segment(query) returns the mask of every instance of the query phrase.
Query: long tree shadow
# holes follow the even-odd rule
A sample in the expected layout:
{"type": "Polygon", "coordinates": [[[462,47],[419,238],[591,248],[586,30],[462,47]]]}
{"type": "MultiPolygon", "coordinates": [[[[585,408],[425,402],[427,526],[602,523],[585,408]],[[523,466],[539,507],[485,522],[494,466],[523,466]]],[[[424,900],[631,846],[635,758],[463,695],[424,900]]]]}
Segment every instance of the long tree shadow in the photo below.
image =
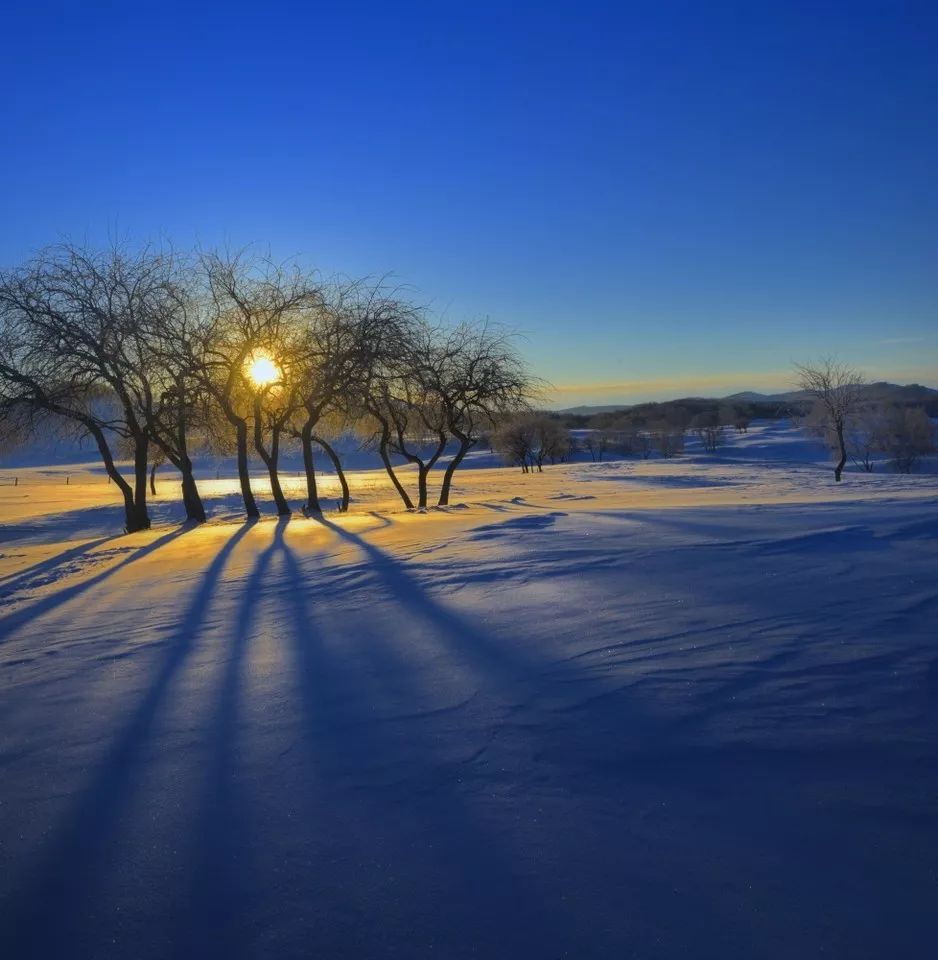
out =
{"type": "MultiPolygon", "coordinates": [[[[239,715],[242,711],[243,674],[247,663],[251,633],[259,614],[259,603],[279,541],[275,539],[256,559],[250,573],[240,588],[240,600],[236,609],[230,646],[227,650],[215,708],[210,713],[207,735],[209,751],[200,808],[194,819],[189,843],[193,854],[188,896],[176,921],[176,944],[195,955],[235,958],[250,952],[250,944],[230,918],[244,916],[252,903],[252,886],[257,877],[252,864],[251,810],[239,791],[238,739],[239,715]]],[[[277,521],[278,534],[288,520],[283,517],[277,521]]]]}
{"type": "Polygon", "coordinates": [[[0,620],[0,642],[26,623],[32,623],[38,618],[51,612],[103,582],[131,564],[158,550],[166,544],[195,528],[187,525],[164,534],[152,542],[141,547],[117,563],[83,581],[61,589],[0,620]]]}
{"type": "MultiPolygon", "coordinates": [[[[11,951],[6,955],[45,957],[82,955],[81,942],[88,913],[87,905],[92,902],[120,815],[134,795],[146,758],[146,747],[158,712],[176,676],[194,648],[219,581],[233,550],[251,528],[251,524],[240,527],[212,560],[180,620],[179,627],[167,646],[168,654],[157,669],[143,697],[97,767],[88,785],[81,790],[60,826],[52,836],[32,878],[25,878],[15,902],[7,907],[7,924],[13,924],[11,951]]],[[[143,550],[150,552],[179,534],[180,530],[159,539],[143,550]]],[[[96,583],[113,572],[113,568],[96,579],[96,583]]],[[[138,558],[138,553],[124,563],[138,558]]]]}
{"type": "Polygon", "coordinates": [[[38,577],[48,577],[70,562],[80,558],[106,543],[122,538],[118,535],[114,535],[95,539],[65,550],[55,556],[36,563],[27,568],[0,578],[0,588],[4,591],[22,589],[23,585],[36,586],[37,584],[28,582],[38,577]]]}
{"type": "MultiPolygon", "coordinates": [[[[428,694],[415,686],[409,664],[383,638],[380,620],[365,637],[357,636],[357,650],[372,662],[366,672],[361,662],[344,667],[340,644],[330,653],[322,632],[323,623],[309,603],[310,580],[285,538],[285,526],[276,531],[274,544],[282,557],[285,573],[283,590],[289,611],[307,748],[320,773],[323,798],[343,837],[354,838],[353,852],[337,859],[354,865],[382,851],[396,896],[404,900],[406,917],[397,906],[383,917],[373,912],[382,909],[381,892],[373,904],[361,898],[369,886],[353,875],[314,879],[319,886],[327,879],[354,892],[355,907],[365,925],[357,934],[373,938],[375,928],[386,926],[392,939],[414,924],[411,943],[414,955],[423,953],[426,943],[435,943],[441,953],[465,951],[468,937],[509,946],[515,955],[548,955],[562,935],[564,920],[556,911],[546,915],[537,891],[516,862],[510,844],[486,828],[481,810],[473,810],[472,794],[461,785],[470,757],[443,756],[433,730],[434,710],[422,714],[424,721],[395,725],[386,718],[392,705],[403,703],[418,711],[428,694]],[[472,928],[479,922],[473,908],[484,888],[487,911],[484,932],[472,928]],[[420,889],[429,880],[435,893],[420,889]]],[[[391,573],[393,585],[408,589],[392,598],[399,603],[421,602],[408,578],[391,573]]],[[[312,945],[327,955],[340,955],[342,940],[312,945]]],[[[343,955],[356,955],[354,945],[345,940],[343,955]]],[[[324,829],[313,816],[310,829],[324,829]]],[[[445,620],[446,628],[454,628],[454,620],[445,620]]]]}
{"type": "MultiPolygon", "coordinates": [[[[610,781],[626,777],[633,764],[660,755],[672,758],[688,751],[684,722],[675,723],[666,715],[655,715],[629,692],[629,686],[583,671],[573,660],[557,661],[518,649],[510,640],[479,630],[462,616],[434,599],[405,565],[361,536],[324,518],[316,518],[342,539],[358,547],[369,561],[368,568],[398,604],[431,627],[436,648],[447,651],[454,664],[468,664],[484,687],[497,692],[517,707],[534,714],[529,736],[536,754],[572,769],[592,766],[610,781]],[[590,723],[607,732],[608,737],[589,736],[590,723]],[[576,720],[589,713],[589,723],[576,720]],[[572,682],[576,682],[576,693],[571,695],[572,682]]],[[[612,560],[595,560],[595,568],[614,567],[612,560]]]]}
{"type": "Polygon", "coordinates": [[[462,658],[482,670],[490,680],[507,679],[522,679],[540,666],[539,662],[518,652],[475,629],[462,617],[433,600],[416,578],[406,570],[404,565],[363,537],[346,529],[324,517],[316,517],[318,522],[332,531],[341,539],[359,549],[368,559],[370,569],[393,597],[408,610],[427,621],[436,629],[436,636],[462,658]]]}

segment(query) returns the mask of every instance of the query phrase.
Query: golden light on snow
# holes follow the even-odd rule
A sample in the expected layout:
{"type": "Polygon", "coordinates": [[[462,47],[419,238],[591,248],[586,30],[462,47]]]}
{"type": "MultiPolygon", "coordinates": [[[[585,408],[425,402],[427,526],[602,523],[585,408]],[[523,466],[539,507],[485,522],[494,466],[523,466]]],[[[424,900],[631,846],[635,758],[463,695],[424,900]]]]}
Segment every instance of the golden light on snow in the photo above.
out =
{"type": "Polygon", "coordinates": [[[256,387],[264,387],[274,382],[280,378],[280,369],[269,354],[256,352],[248,360],[246,365],[248,377],[256,387]]]}

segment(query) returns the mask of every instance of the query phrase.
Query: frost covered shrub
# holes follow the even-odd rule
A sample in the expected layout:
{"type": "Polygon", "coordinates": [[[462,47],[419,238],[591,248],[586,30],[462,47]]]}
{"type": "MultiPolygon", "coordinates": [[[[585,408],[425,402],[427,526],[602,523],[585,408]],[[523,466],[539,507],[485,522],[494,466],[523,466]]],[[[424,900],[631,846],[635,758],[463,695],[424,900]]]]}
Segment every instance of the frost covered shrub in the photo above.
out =
{"type": "Polygon", "coordinates": [[[922,456],[932,453],[935,449],[935,428],[923,408],[901,408],[893,410],[884,422],[883,449],[890,457],[896,471],[907,474],[912,472],[922,456]]]}

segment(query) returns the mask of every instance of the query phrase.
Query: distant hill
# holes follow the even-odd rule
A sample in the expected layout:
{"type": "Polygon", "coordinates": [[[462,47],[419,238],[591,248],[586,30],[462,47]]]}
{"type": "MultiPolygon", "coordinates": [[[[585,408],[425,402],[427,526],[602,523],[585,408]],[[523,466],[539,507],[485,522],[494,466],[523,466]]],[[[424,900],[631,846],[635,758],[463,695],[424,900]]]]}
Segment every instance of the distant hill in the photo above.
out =
{"type": "Polygon", "coordinates": [[[737,393],[719,399],[728,402],[764,402],[770,400],[770,395],[752,391],[746,391],[737,393]]]}
{"type": "MultiPolygon", "coordinates": [[[[938,390],[917,384],[901,385],[881,381],[864,385],[862,391],[869,400],[885,400],[908,403],[925,403],[933,401],[938,397],[938,390]]],[[[766,394],[750,391],[730,395],[721,399],[727,402],[794,402],[806,397],[805,391],[791,391],[775,394],[766,394]]]]}
{"type": "MultiPolygon", "coordinates": [[[[938,414],[938,390],[917,384],[901,385],[884,382],[876,382],[863,386],[864,394],[870,400],[885,401],[909,404],[922,404],[933,416],[938,414]]],[[[710,398],[691,397],[659,402],[661,404],[692,405],[721,403],[753,405],[792,404],[804,399],[806,395],[803,391],[792,391],[770,394],[753,391],[742,391],[724,397],[710,398]]],[[[648,403],[624,404],[606,405],[582,405],[555,411],[559,414],[586,417],[600,414],[633,410],[654,405],[648,403]]]]}
{"type": "Polygon", "coordinates": [[[588,416],[600,413],[610,413],[629,409],[629,405],[597,405],[593,406],[587,405],[566,408],[552,412],[565,415],[588,416]]]}

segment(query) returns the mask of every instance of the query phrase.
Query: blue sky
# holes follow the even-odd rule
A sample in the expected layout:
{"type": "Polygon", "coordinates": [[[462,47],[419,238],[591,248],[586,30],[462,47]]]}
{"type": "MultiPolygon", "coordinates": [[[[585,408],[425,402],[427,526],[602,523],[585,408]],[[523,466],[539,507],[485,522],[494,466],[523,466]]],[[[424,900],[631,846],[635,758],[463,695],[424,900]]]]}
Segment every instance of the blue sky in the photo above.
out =
{"type": "Polygon", "coordinates": [[[392,272],[453,319],[487,316],[522,330],[534,370],[554,383],[558,405],[788,386],[790,362],[834,351],[875,377],[938,384],[938,5],[932,3],[702,3],[436,3],[281,4],[29,3],[5,11],[0,73],[4,142],[0,157],[0,263],[10,266],[55,239],[170,238],[178,245],[258,242],[280,257],[299,253],[325,271],[359,275],[392,272]]]}

